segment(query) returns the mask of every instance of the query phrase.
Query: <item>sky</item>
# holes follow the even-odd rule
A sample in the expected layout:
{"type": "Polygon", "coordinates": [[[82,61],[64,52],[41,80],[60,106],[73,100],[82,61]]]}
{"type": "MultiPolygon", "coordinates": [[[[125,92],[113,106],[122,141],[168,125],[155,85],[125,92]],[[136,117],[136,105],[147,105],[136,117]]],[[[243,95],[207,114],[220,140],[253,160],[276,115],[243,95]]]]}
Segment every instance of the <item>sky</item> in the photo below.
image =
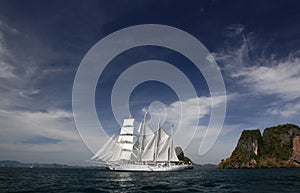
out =
{"type": "MultiPolygon", "coordinates": [[[[171,124],[175,125],[175,142],[184,148],[184,152],[196,163],[204,164],[209,163],[217,164],[222,159],[230,156],[242,131],[246,129],[262,129],[272,126],[289,123],[300,125],[300,22],[299,1],[232,1],[211,0],[197,1],[76,1],[71,0],[53,1],[33,1],[0,0],[0,160],[13,160],[28,162],[58,163],[76,165],[86,165],[86,161],[93,155],[89,144],[100,148],[108,137],[120,131],[119,122],[130,114],[139,122],[143,120],[144,111],[148,112],[147,122],[154,128],[159,119],[169,133],[171,124]],[[97,55],[91,59],[86,56],[94,49],[96,44],[116,31],[142,24],[159,24],[186,32],[201,42],[215,63],[224,83],[226,93],[214,97],[207,79],[216,79],[215,75],[205,74],[187,57],[176,50],[156,45],[139,46],[127,49],[118,54],[107,63],[101,74],[97,74],[96,78],[93,103],[97,117],[107,135],[101,136],[95,124],[91,133],[75,123],[73,86],[80,67],[86,58],[101,63],[97,55]],[[226,104],[225,118],[217,117],[221,125],[220,130],[209,126],[214,104],[216,108],[226,104]],[[201,145],[205,138],[208,142],[207,151],[201,150],[201,145]],[[139,80],[138,84],[132,86],[133,82],[139,80]]],[[[163,44],[171,40],[178,46],[187,45],[186,41],[172,33],[166,35],[150,33],[143,38],[153,35],[163,44]]],[[[116,39],[117,44],[124,45],[137,42],[137,37],[127,32],[128,39],[116,39]]],[[[113,52],[113,44],[108,44],[100,54],[107,55],[113,52]]],[[[200,57],[201,53],[192,47],[188,51],[200,57]]],[[[92,124],[92,118],[86,117],[85,126],[92,124]]],[[[87,76],[83,82],[89,86],[93,84],[87,76]]],[[[78,92],[84,95],[86,90],[82,89],[78,92]]],[[[79,110],[85,111],[85,103],[79,110]]]]}

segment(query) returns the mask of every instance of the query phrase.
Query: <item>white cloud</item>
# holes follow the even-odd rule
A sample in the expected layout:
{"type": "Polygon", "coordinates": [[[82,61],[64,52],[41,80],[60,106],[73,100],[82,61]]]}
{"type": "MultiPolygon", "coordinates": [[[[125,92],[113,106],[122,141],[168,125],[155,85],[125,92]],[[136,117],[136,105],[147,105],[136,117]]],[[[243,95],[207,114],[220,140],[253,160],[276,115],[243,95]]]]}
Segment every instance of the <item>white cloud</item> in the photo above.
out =
{"type": "MultiPolygon", "coordinates": [[[[148,111],[150,111],[151,119],[149,122],[150,128],[157,128],[157,123],[159,119],[164,125],[164,129],[170,133],[170,129],[173,124],[175,128],[174,142],[176,146],[181,146],[183,149],[188,148],[184,151],[197,155],[202,141],[205,135],[208,125],[209,116],[211,112],[212,103],[217,106],[225,102],[229,97],[229,100],[235,96],[232,95],[228,96],[218,96],[213,98],[211,97],[202,97],[192,98],[182,101],[176,101],[171,104],[167,106],[166,105],[162,106],[161,103],[156,102],[150,106],[148,111]],[[189,144],[193,141],[193,146],[189,144]]],[[[218,129],[212,127],[211,130],[207,132],[206,137],[214,138],[219,135],[218,129]]],[[[199,163],[200,156],[194,156],[195,162],[199,163]]]]}
{"type": "MultiPolygon", "coordinates": [[[[63,84],[55,84],[50,81],[52,80],[56,80],[67,73],[70,73],[70,68],[66,67],[63,65],[47,65],[50,63],[55,63],[63,57],[61,52],[59,53],[46,44],[35,34],[28,34],[11,26],[4,18],[0,16],[0,109],[17,109],[15,108],[30,109],[36,106],[36,109],[47,109],[58,104],[66,103],[71,99],[65,99],[70,95],[64,95],[65,92],[70,92],[71,88],[62,90],[60,90],[63,84]],[[59,90],[61,91],[51,95],[46,95],[52,88],[50,87],[56,87],[55,90],[59,90]],[[56,96],[60,94],[61,96],[58,101],[56,96]],[[26,99],[35,98],[35,101],[26,99]],[[38,96],[33,97],[33,95],[41,94],[38,96]],[[42,88],[42,91],[36,88],[42,88]]],[[[64,83],[65,85],[69,83],[64,83]]]]}
{"type": "MultiPolygon", "coordinates": [[[[0,78],[11,78],[15,77],[14,73],[13,72],[15,68],[12,66],[7,64],[2,61],[0,61],[0,78]]],[[[1,44],[0,46],[0,51],[1,49],[1,44]]]]}
{"type": "Polygon", "coordinates": [[[15,68],[10,64],[7,61],[8,58],[11,58],[11,54],[9,50],[8,50],[6,46],[5,37],[4,37],[6,33],[14,33],[15,29],[14,31],[12,27],[11,29],[4,21],[2,21],[0,17],[0,78],[10,78],[15,77],[15,74],[13,72],[15,68]]]}
{"type": "MultiPolygon", "coordinates": [[[[252,104],[251,108],[259,110],[259,112],[265,112],[267,116],[281,115],[283,121],[291,116],[295,116],[300,113],[298,106],[300,95],[299,89],[300,77],[300,50],[293,52],[286,58],[277,59],[280,58],[273,54],[268,58],[265,54],[264,45],[261,44],[253,34],[245,34],[246,30],[244,26],[238,25],[234,25],[227,28],[229,32],[227,36],[231,38],[228,44],[221,50],[217,53],[212,53],[218,63],[222,66],[222,72],[227,85],[227,90],[233,89],[233,92],[240,92],[243,96],[245,94],[257,97],[272,97],[272,101],[268,104],[266,104],[266,108],[252,104]],[[258,56],[256,58],[252,56],[258,56]]],[[[244,101],[247,103],[250,101],[244,101]]],[[[270,117],[266,119],[272,119],[270,117]]]]}
{"type": "MultiPolygon", "coordinates": [[[[300,98],[299,86],[300,80],[300,58],[296,57],[296,58],[291,55],[289,58],[283,61],[279,61],[277,64],[270,66],[258,66],[248,67],[244,68],[238,72],[232,74],[232,78],[241,78],[241,83],[249,87],[255,92],[266,94],[274,94],[285,100],[291,100],[300,98]]],[[[265,60],[266,64],[271,62],[265,60]]]]}
{"type": "Polygon", "coordinates": [[[212,53],[213,56],[216,61],[220,62],[224,66],[226,70],[233,70],[242,66],[246,66],[249,65],[248,62],[249,58],[248,60],[249,45],[251,42],[251,37],[242,37],[242,41],[238,47],[231,47],[225,50],[221,51],[217,53],[212,53]]]}
{"type": "Polygon", "coordinates": [[[242,35],[242,34],[245,30],[245,26],[241,24],[231,24],[233,25],[229,25],[227,28],[227,35],[231,37],[234,36],[242,35]]]}
{"type": "Polygon", "coordinates": [[[71,113],[63,110],[55,110],[44,112],[16,111],[18,110],[0,110],[1,128],[1,136],[6,136],[0,141],[4,141],[9,138],[13,139],[14,142],[19,142],[21,138],[25,137],[34,136],[39,136],[43,137],[52,138],[72,140],[77,140],[78,136],[76,132],[74,124],[72,119],[73,117],[71,113]]]}
{"type": "MultiPolygon", "coordinates": [[[[238,83],[243,86],[251,88],[251,92],[262,94],[274,94],[287,101],[300,98],[299,86],[298,85],[300,81],[300,50],[292,53],[285,59],[275,60],[274,54],[269,58],[262,57],[254,59],[249,57],[249,53],[257,48],[255,37],[250,34],[245,35],[245,26],[239,25],[231,25],[227,27],[229,37],[233,36],[239,40],[243,40],[239,43],[236,43],[232,46],[225,46],[219,53],[213,53],[214,58],[221,64],[223,65],[223,74],[229,74],[230,79],[228,79],[231,83],[236,84],[236,79],[239,79],[238,83]],[[231,81],[233,77],[235,81],[231,81]]],[[[260,53],[263,55],[263,51],[260,53]]]]}
{"type": "MultiPolygon", "coordinates": [[[[197,152],[199,151],[199,148],[201,144],[202,138],[203,135],[201,130],[198,131],[191,143],[184,151],[187,156],[191,158],[194,162],[202,164],[212,163],[213,164],[217,164],[221,161],[220,160],[230,156],[231,153],[236,145],[238,140],[241,133],[241,128],[249,128],[244,125],[223,125],[223,128],[218,138],[208,152],[200,156],[197,152]]],[[[214,134],[217,135],[217,133],[214,134]]]]}
{"type": "MultiPolygon", "coordinates": [[[[23,161],[27,154],[35,155],[35,158],[38,154],[40,158],[43,162],[52,155],[50,153],[69,152],[77,152],[79,158],[81,153],[86,151],[74,125],[72,113],[62,110],[55,110],[44,112],[16,111],[0,110],[1,129],[0,142],[0,146],[1,158],[13,159],[12,158],[23,161]],[[31,140],[35,138],[49,139],[57,141],[56,143],[46,142],[37,143],[31,140]]],[[[60,160],[59,154],[57,154],[57,161],[60,160]]]]}
{"type": "MultiPolygon", "coordinates": [[[[76,129],[71,112],[63,110],[58,106],[70,102],[69,95],[64,95],[66,91],[59,88],[49,81],[50,78],[55,79],[57,74],[60,76],[67,71],[70,72],[69,68],[64,68],[64,66],[49,66],[48,64],[61,59],[64,54],[57,52],[46,44],[34,34],[27,34],[12,27],[0,17],[0,131],[0,159],[13,159],[23,161],[61,162],[70,163],[74,161],[67,158],[67,155],[71,155],[80,164],[89,157],[85,157],[89,152],[85,147],[76,129]],[[47,95],[51,87],[55,86],[55,91],[59,90],[59,98],[58,93],[47,95]],[[44,143],[34,143],[34,139],[45,139],[44,143]],[[41,88],[47,93],[42,93],[37,87],[41,88]],[[48,138],[50,142],[47,142],[48,138]]],[[[91,140],[95,140],[91,135],[91,140]]]]}
{"type": "Polygon", "coordinates": [[[24,97],[25,98],[30,98],[30,95],[35,95],[40,93],[40,90],[30,90],[28,91],[21,91],[19,92],[20,96],[24,97]]]}
{"type": "Polygon", "coordinates": [[[12,27],[7,24],[4,19],[0,17],[0,30],[3,31],[10,33],[11,33],[15,34],[19,32],[18,31],[17,29],[12,27]]]}
{"type": "Polygon", "coordinates": [[[300,104],[289,103],[287,104],[282,106],[269,108],[268,111],[273,115],[279,115],[285,117],[291,117],[299,115],[300,111],[300,104]]]}
{"type": "Polygon", "coordinates": [[[166,124],[177,124],[177,127],[189,128],[190,127],[197,127],[199,120],[210,114],[210,112],[212,103],[213,101],[215,106],[226,101],[226,96],[218,96],[213,98],[211,97],[202,97],[192,98],[182,101],[176,101],[167,106],[162,107],[157,105],[150,105],[151,120],[158,120],[158,118],[166,120],[166,124]]]}

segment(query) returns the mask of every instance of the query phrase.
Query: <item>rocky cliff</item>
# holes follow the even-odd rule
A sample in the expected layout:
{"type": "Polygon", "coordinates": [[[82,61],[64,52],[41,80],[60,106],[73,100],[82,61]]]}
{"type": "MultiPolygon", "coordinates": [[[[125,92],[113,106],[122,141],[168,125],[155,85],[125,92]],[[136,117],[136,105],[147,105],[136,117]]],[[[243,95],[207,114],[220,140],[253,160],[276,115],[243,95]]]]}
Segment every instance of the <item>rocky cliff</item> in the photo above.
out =
{"type": "Polygon", "coordinates": [[[300,164],[300,136],[298,136],[294,138],[293,145],[293,150],[291,158],[292,161],[293,159],[296,163],[300,164]]]}
{"type": "Polygon", "coordinates": [[[279,125],[274,127],[266,128],[261,136],[260,129],[254,130],[244,130],[240,138],[236,147],[229,158],[222,160],[218,167],[221,168],[243,168],[266,167],[295,167],[300,166],[300,129],[297,125],[287,124],[285,125],[279,125]]]}
{"type": "Polygon", "coordinates": [[[190,158],[189,158],[185,156],[181,147],[176,147],[175,150],[177,156],[180,161],[182,161],[187,164],[192,164],[193,163],[190,158]]]}

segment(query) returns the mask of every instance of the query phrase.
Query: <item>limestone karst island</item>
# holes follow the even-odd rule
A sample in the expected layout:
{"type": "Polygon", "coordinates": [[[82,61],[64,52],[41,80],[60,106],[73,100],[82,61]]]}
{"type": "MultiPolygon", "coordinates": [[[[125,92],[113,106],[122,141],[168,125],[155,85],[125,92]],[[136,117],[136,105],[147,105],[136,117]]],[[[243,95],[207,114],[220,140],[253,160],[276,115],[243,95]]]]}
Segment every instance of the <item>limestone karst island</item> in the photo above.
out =
{"type": "Polygon", "coordinates": [[[287,124],[283,125],[280,125],[264,129],[262,136],[259,129],[255,130],[244,130],[240,137],[237,145],[229,158],[223,160],[219,163],[218,168],[255,168],[278,167],[300,167],[300,130],[299,126],[291,124],[287,124]]]}

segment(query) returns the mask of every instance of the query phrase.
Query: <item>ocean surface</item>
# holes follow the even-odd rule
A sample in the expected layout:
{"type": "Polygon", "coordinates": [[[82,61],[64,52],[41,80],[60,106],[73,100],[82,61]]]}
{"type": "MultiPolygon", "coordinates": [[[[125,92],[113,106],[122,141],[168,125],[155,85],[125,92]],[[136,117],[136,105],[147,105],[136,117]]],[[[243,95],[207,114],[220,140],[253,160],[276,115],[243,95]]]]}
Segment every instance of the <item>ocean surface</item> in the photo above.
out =
{"type": "Polygon", "coordinates": [[[238,169],[232,170],[206,169],[202,169],[196,166],[193,170],[188,170],[176,172],[162,172],[158,173],[134,172],[114,172],[100,169],[68,168],[61,169],[55,168],[0,168],[0,193],[9,192],[48,192],[104,192],[300,192],[300,168],[260,169],[238,169]]]}

